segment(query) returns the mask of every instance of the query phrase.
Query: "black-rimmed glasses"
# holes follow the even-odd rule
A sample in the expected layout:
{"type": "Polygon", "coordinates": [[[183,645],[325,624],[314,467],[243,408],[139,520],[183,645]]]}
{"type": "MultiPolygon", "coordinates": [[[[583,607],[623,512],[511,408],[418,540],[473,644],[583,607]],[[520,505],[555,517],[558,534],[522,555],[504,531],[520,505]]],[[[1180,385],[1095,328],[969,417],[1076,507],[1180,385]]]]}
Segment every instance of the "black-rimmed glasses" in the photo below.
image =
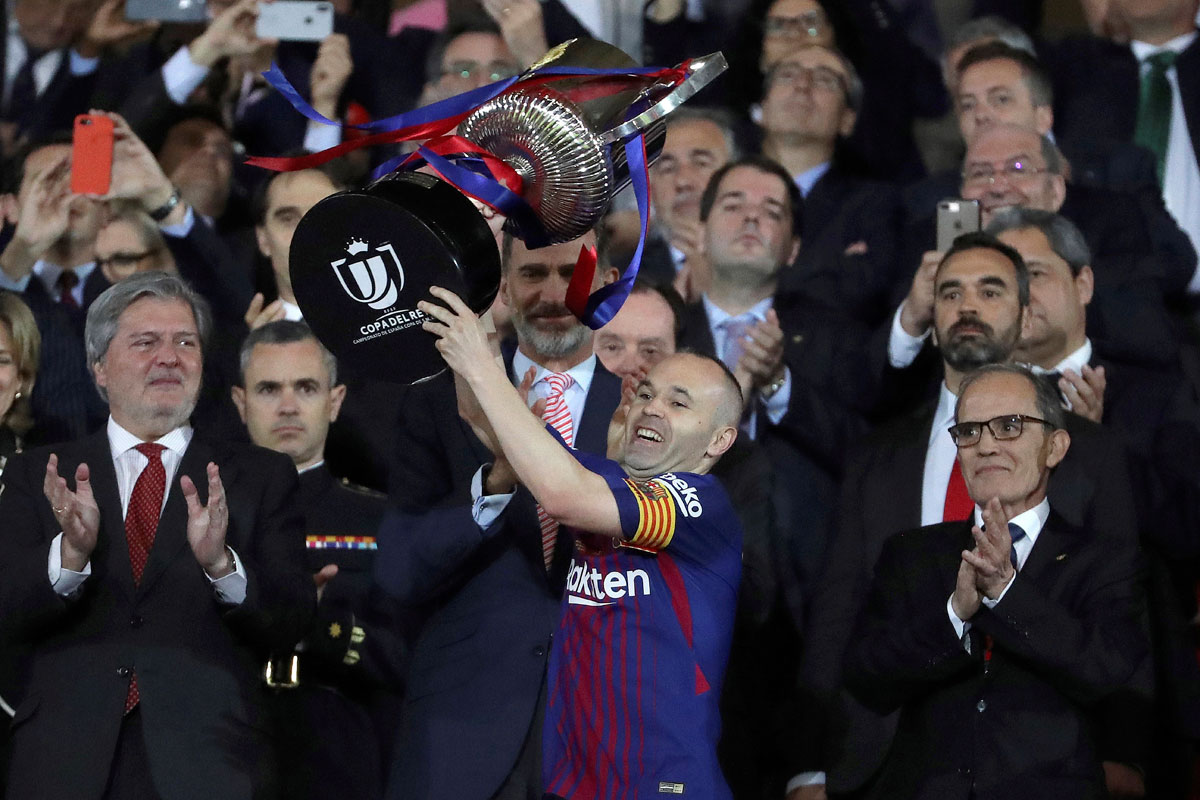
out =
{"type": "Polygon", "coordinates": [[[957,448],[971,447],[980,441],[984,426],[988,428],[995,439],[1000,441],[1016,439],[1022,435],[1025,421],[1039,423],[1053,429],[1055,425],[1043,419],[1023,414],[1000,415],[985,422],[961,422],[949,427],[948,430],[957,448]]]}

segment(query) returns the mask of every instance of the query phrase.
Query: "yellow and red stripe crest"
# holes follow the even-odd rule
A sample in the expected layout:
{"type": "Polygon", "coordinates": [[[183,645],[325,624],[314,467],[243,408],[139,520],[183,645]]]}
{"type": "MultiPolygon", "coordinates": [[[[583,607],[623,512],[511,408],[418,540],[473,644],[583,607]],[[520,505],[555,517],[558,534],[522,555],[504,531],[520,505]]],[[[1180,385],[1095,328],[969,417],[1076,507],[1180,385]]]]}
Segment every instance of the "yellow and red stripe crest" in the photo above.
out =
{"type": "Polygon", "coordinates": [[[629,479],[625,479],[638,504],[640,518],[638,529],[628,544],[634,547],[655,552],[666,548],[674,536],[676,525],[676,509],[668,491],[655,480],[640,485],[629,479]]]}

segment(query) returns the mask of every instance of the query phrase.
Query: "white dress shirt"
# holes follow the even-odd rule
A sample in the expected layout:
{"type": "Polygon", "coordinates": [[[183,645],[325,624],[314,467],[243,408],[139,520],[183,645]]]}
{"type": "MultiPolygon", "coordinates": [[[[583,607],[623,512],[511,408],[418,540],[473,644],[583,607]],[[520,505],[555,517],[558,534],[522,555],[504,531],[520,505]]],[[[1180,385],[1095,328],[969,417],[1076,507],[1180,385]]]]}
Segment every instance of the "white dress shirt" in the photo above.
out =
{"type": "MultiPolygon", "coordinates": [[[[597,360],[594,354],[565,372],[573,379],[572,385],[565,390],[564,395],[571,417],[573,428],[577,435],[588,392],[593,379],[597,360]]],[[[483,495],[483,473],[487,465],[476,471],[472,479],[471,488],[473,502],[471,515],[482,530],[490,527],[512,498],[513,492],[494,495],[483,495]]],[[[547,398],[551,387],[546,379],[554,373],[550,370],[537,364],[519,350],[513,356],[513,375],[518,385],[530,367],[536,369],[536,377],[528,399],[530,406],[538,400],[547,398]]]]}
{"type": "MultiPolygon", "coordinates": [[[[1189,134],[1179,86],[1177,67],[1173,66],[1166,73],[1172,94],[1171,122],[1164,165],[1163,192],[1165,205],[1180,227],[1189,237],[1194,248],[1200,253],[1200,165],[1197,160],[1196,146],[1189,134]]],[[[1146,59],[1159,52],[1166,51],[1181,53],[1195,42],[1198,33],[1194,30],[1159,45],[1153,45],[1136,40],[1129,43],[1133,54],[1138,60],[1143,74],[1150,69],[1146,59]]],[[[1200,293],[1200,268],[1189,284],[1189,293],[1200,293]]]]}
{"type": "MultiPolygon", "coordinates": [[[[1017,525],[1025,532],[1025,536],[1017,540],[1014,545],[1017,557],[1017,567],[1011,579],[995,600],[983,596],[981,603],[988,608],[993,608],[1002,601],[1017,575],[1026,562],[1049,515],[1050,508],[1048,499],[1044,498],[1038,505],[1015,516],[1008,523],[1017,525]]],[[[952,596],[947,602],[947,613],[960,641],[970,629],[972,623],[960,619],[953,609],[952,596]]],[[[975,524],[983,527],[982,509],[976,505],[974,515],[975,524]]]]}
{"type": "Polygon", "coordinates": [[[888,342],[888,359],[891,366],[897,369],[904,369],[915,361],[931,332],[929,327],[919,336],[912,336],[903,329],[900,321],[903,303],[894,314],[888,342]]]}
{"type": "MultiPolygon", "coordinates": [[[[167,94],[176,105],[186,105],[191,94],[203,83],[209,72],[208,68],[193,62],[188,46],[183,46],[161,67],[161,74],[167,94]]],[[[328,125],[310,120],[307,124],[302,148],[309,152],[315,152],[335,146],[341,142],[342,130],[341,125],[328,125]]],[[[235,115],[240,117],[243,110],[274,90],[264,87],[253,87],[254,76],[251,72],[243,76],[243,85],[240,92],[235,115]]]]}
{"type": "MultiPolygon", "coordinates": [[[[1093,354],[1093,348],[1090,339],[1085,339],[1085,343],[1079,348],[1066,356],[1052,368],[1048,370],[1034,364],[1026,365],[1036,376],[1053,372],[1063,373],[1070,370],[1081,376],[1083,367],[1089,365],[1093,354]]],[[[1063,404],[1069,410],[1073,410],[1069,397],[1060,392],[1063,404]]]]}
{"type": "Polygon", "coordinates": [[[924,466],[922,488],[921,521],[922,526],[943,522],[947,488],[957,455],[957,449],[947,428],[955,423],[955,405],[958,397],[951,392],[943,381],[940,386],[939,397],[928,442],[924,466]]]}
{"type": "MultiPolygon", "coordinates": [[[[106,428],[121,505],[121,515],[125,517],[134,487],[149,459],[135,448],[143,441],[118,424],[110,417],[106,428]]],[[[170,432],[154,442],[164,447],[160,456],[166,477],[162,508],[166,505],[177,470],[194,432],[191,427],[185,425],[170,432]]],[[[61,543],[63,534],[59,533],[51,543],[48,564],[48,575],[51,586],[58,595],[68,596],[77,590],[91,573],[90,560],[79,573],[63,567],[61,561],[61,543]]],[[[236,552],[229,548],[234,562],[234,572],[217,579],[209,579],[219,600],[236,606],[245,599],[247,586],[246,572],[236,552]]]]}

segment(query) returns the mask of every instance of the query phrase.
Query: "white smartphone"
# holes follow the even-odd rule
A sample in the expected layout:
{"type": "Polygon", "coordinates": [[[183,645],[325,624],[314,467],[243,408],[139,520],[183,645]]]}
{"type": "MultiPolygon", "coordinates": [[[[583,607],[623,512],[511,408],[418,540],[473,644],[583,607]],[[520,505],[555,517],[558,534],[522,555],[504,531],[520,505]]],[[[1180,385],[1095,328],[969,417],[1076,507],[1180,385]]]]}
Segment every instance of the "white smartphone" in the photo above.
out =
{"type": "Polygon", "coordinates": [[[333,32],[334,11],[332,3],[321,0],[277,0],[270,3],[259,3],[255,33],[258,38],[268,38],[283,41],[321,41],[333,32]]]}
{"type": "Polygon", "coordinates": [[[946,199],[938,202],[936,216],[936,244],[938,252],[944,252],[950,248],[956,238],[964,233],[980,231],[981,214],[978,200],[946,199]]]}

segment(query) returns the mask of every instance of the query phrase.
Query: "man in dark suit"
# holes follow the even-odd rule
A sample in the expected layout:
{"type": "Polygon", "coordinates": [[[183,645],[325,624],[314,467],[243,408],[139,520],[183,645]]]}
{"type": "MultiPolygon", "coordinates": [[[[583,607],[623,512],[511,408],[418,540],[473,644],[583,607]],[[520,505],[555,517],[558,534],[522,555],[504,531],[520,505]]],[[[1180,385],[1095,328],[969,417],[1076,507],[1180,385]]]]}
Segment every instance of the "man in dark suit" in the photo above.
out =
{"type": "MultiPolygon", "coordinates": [[[[703,247],[704,226],[700,219],[700,199],[711,175],[738,153],[728,113],[718,110],[701,110],[688,106],[673,112],[668,119],[665,139],[661,153],[650,169],[650,188],[653,219],[638,275],[656,284],[673,284],[685,299],[694,299],[708,287],[710,273],[703,247]]],[[[631,220],[631,228],[637,221],[637,211],[623,211],[609,217],[631,220]]],[[[621,249],[632,253],[636,238],[621,243],[621,249]]]]}
{"type": "MultiPolygon", "coordinates": [[[[70,143],[59,140],[33,144],[15,163],[1,201],[6,222],[15,227],[0,254],[0,287],[20,293],[36,315],[45,350],[38,388],[34,390],[35,424],[32,442],[64,441],[96,430],[108,415],[103,403],[92,389],[83,354],[83,331],[86,308],[110,285],[95,260],[95,239],[105,208],[96,199],[70,193],[70,143]]],[[[147,148],[120,118],[113,114],[115,140],[112,181],[108,198],[135,202],[157,223],[181,273],[214,306],[223,322],[233,308],[235,319],[249,301],[248,285],[231,272],[227,253],[181,197],[147,148]]]]}
{"type": "MultiPolygon", "coordinates": [[[[937,349],[928,346],[914,365],[892,373],[889,385],[911,381],[925,387],[927,377],[937,373],[937,395],[876,430],[850,455],[841,489],[837,530],[830,544],[807,632],[810,644],[803,669],[806,683],[823,698],[834,725],[846,726],[845,742],[830,739],[814,714],[815,729],[808,737],[817,747],[807,757],[812,773],[827,769],[831,787],[845,792],[868,785],[893,736],[889,726],[839,693],[841,658],[873,568],[885,540],[897,531],[965,517],[970,504],[957,471],[953,444],[941,433],[952,421],[957,388],[963,374],[981,365],[1008,362],[1023,332],[1030,326],[1028,273],[1020,254],[989,236],[974,234],[959,238],[935,272],[936,290],[928,299],[937,349]]],[[[1074,524],[1117,537],[1135,538],[1137,525],[1128,469],[1120,440],[1079,416],[1069,415],[1067,424],[1079,455],[1055,474],[1048,489],[1059,513],[1074,524]]]]}
{"type": "Polygon", "coordinates": [[[17,0],[0,10],[5,32],[0,38],[0,88],[0,152],[9,157],[22,141],[34,140],[70,127],[73,117],[87,111],[98,63],[98,55],[85,35],[99,4],[96,0],[17,0]]]}
{"type": "Polygon", "coordinates": [[[89,311],[88,352],[97,387],[107,395],[111,413],[106,430],[85,439],[22,454],[8,463],[0,509],[5,520],[0,615],[8,635],[29,644],[32,654],[28,685],[13,722],[14,749],[8,784],[11,797],[265,797],[271,780],[258,706],[258,669],[268,648],[289,648],[307,629],[315,602],[312,580],[303,568],[299,520],[294,511],[295,472],[284,457],[259,449],[206,441],[187,424],[198,394],[204,346],[212,325],[203,301],[180,280],[160,273],[141,273],[105,291],[89,311]]]}
{"type": "MultiPolygon", "coordinates": [[[[1200,251],[1200,223],[1194,209],[1200,181],[1200,46],[1197,42],[1197,0],[1171,0],[1154,3],[1118,0],[1109,4],[1110,14],[1121,20],[1128,32],[1127,44],[1094,37],[1066,40],[1050,52],[1056,85],[1056,109],[1061,134],[1075,138],[1106,138],[1143,145],[1155,154],[1164,204],[1188,235],[1194,247],[1200,251]]],[[[1200,278],[1192,276],[1189,293],[1200,291],[1200,278]]]]}
{"type": "Polygon", "coordinates": [[[803,245],[793,266],[782,274],[781,287],[784,291],[801,291],[870,324],[878,323],[890,311],[887,278],[895,258],[899,206],[895,188],[890,184],[863,179],[849,172],[838,152],[855,128],[863,97],[863,85],[851,62],[833,47],[807,46],[784,57],[768,72],[762,104],[762,153],[777,161],[792,175],[804,200],[803,227],[799,232],[803,245]]]}
{"type": "MultiPolygon", "coordinates": [[[[557,537],[555,529],[543,530],[531,495],[516,487],[513,475],[489,469],[490,453],[458,416],[452,378],[446,373],[406,389],[401,397],[391,500],[396,507],[381,525],[376,580],[409,611],[422,614],[424,622],[413,646],[400,731],[386,796],[392,798],[541,798],[541,737],[547,664],[572,550],[569,537],[557,537]]],[[[570,422],[576,449],[604,454],[609,423],[621,397],[621,383],[594,358],[591,332],[566,310],[565,293],[579,250],[579,241],[533,250],[506,239],[501,286],[517,332],[517,351],[504,353],[510,377],[570,422]]],[[[616,275],[597,271],[596,283],[616,275]]]]}
{"type": "Polygon", "coordinates": [[[1086,311],[1093,295],[1094,281],[1087,245],[1078,229],[1064,217],[1036,209],[1012,208],[996,213],[987,231],[1020,252],[1030,270],[1030,332],[1022,339],[1013,358],[1030,366],[1036,374],[1050,374],[1063,395],[1067,408],[1116,430],[1142,459],[1149,459],[1156,433],[1181,382],[1178,368],[1155,369],[1108,355],[1107,342],[1088,337],[1086,311]]]}
{"type": "MultiPolygon", "coordinates": [[[[1196,259],[1186,238],[1162,208],[1150,215],[1136,195],[1066,183],[1063,155],[1049,139],[1026,127],[996,122],[978,131],[971,141],[963,165],[961,196],[980,201],[984,226],[994,212],[1012,205],[1057,212],[1076,223],[1089,243],[1096,280],[1096,298],[1089,311],[1090,328],[1128,358],[1170,362],[1178,356],[1177,338],[1164,306],[1164,297],[1181,292],[1196,259]]],[[[935,241],[932,207],[922,217],[912,219],[905,230],[906,261],[920,263],[908,292],[928,292],[930,278],[940,258],[936,252],[918,256],[935,241]]],[[[918,335],[925,329],[912,324],[908,309],[901,309],[896,318],[910,334],[918,335]]]]}
{"type": "Polygon", "coordinates": [[[1101,708],[1106,700],[1149,695],[1137,672],[1148,651],[1140,556],[1130,538],[1113,539],[1063,520],[1046,497],[1050,474],[1066,455],[1071,442],[1056,391],[1020,367],[994,365],[964,377],[951,434],[974,509],[972,518],[911,530],[888,539],[879,558],[862,617],[852,633],[846,659],[846,683],[863,702],[882,713],[900,708],[899,731],[872,798],[994,798],[1018,796],[1095,797],[1103,793],[1101,708]]]}
{"type": "Polygon", "coordinates": [[[322,457],[330,424],[339,414],[347,388],[338,382],[336,359],[319,342],[305,323],[283,320],[252,330],[241,347],[242,379],[232,396],[254,444],[287,454],[300,474],[300,505],[305,519],[307,566],[318,584],[318,615],[296,651],[272,654],[269,707],[274,723],[273,741],[279,763],[281,795],[290,799],[342,796],[373,800],[382,796],[382,755],[390,754],[392,730],[404,665],[403,631],[393,607],[372,587],[377,528],[386,508],[383,496],[334,478],[322,457]]]}

